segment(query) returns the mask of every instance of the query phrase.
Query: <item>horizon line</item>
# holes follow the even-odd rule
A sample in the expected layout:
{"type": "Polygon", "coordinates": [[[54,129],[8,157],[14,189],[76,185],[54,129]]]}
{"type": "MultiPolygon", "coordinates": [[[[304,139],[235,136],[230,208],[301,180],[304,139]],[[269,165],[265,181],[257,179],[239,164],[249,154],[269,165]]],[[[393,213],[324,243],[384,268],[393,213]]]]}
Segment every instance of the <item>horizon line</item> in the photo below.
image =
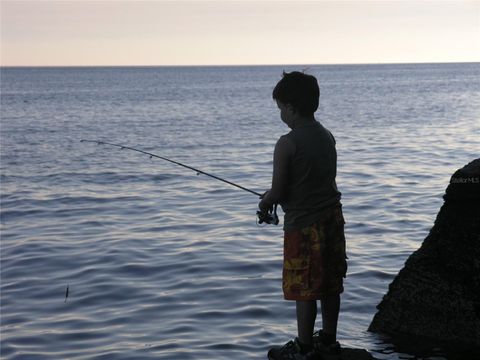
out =
{"type": "Polygon", "coordinates": [[[148,67],[152,68],[157,67],[247,67],[290,66],[316,66],[353,65],[410,65],[433,64],[471,64],[480,63],[480,60],[476,61],[434,61],[406,62],[380,62],[376,63],[372,62],[346,63],[288,63],[284,64],[280,63],[272,64],[176,64],[178,65],[170,64],[155,65],[149,64],[100,65],[21,65],[4,65],[0,64],[0,68],[77,68],[101,68],[99,67],[108,68],[129,67],[133,68],[148,67]]]}

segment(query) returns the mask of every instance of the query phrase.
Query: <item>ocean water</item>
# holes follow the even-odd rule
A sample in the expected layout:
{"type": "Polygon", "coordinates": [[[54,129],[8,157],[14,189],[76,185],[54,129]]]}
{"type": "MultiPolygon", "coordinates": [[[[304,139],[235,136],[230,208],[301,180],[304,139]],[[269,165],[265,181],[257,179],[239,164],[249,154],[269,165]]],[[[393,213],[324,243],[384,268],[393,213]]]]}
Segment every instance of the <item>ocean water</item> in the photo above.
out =
{"type": "MultiPolygon", "coordinates": [[[[83,139],[96,139],[132,146],[194,166],[261,193],[270,185],[273,147],[279,136],[288,132],[270,95],[283,70],[300,70],[306,66],[263,66],[255,67],[1,68],[1,357],[8,360],[21,359],[265,359],[269,346],[286,342],[296,334],[295,303],[284,301],[281,292],[282,227],[256,225],[256,196],[176,165],[131,151],[79,142],[83,139]]],[[[388,337],[367,332],[375,308],[409,255],[419,247],[429,231],[442,203],[442,196],[453,171],[480,155],[480,63],[468,64],[427,64],[310,66],[307,72],[317,76],[321,89],[321,105],[316,117],[336,135],[338,155],[338,185],[343,195],[349,265],[339,322],[339,339],[344,346],[368,349],[378,359],[446,359],[445,349],[398,348],[388,337]]]]}

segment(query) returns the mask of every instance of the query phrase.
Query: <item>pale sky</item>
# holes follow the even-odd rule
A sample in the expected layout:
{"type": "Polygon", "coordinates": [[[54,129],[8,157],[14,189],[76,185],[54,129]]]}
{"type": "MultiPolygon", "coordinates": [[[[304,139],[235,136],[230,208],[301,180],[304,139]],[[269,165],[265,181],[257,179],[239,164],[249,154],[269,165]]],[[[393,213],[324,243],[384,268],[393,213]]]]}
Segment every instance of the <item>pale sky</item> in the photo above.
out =
{"type": "Polygon", "coordinates": [[[164,1],[74,0],[50,1],[1,0],[1,34],[0,62],[2,66],[143,65],[221,65],[386,63],[423,62],[480,62],[480,0],[432,1],[387,0],[379,1],[230,1],[164,1]]]}

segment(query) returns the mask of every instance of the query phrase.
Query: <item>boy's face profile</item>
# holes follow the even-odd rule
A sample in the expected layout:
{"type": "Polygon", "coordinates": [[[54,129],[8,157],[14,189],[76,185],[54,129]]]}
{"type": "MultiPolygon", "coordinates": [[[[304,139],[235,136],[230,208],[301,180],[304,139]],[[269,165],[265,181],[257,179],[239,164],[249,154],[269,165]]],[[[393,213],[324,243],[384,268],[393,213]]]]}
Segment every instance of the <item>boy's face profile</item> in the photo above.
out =
{"type": "Polygon", "coordinates": [[[282,121],[290,128],[292,128],[293,122],[294,109],[293,108],[290,104],[285,104],[278,100],[276,100],[277,105],[280,110],[280,116],[282,121]]]}

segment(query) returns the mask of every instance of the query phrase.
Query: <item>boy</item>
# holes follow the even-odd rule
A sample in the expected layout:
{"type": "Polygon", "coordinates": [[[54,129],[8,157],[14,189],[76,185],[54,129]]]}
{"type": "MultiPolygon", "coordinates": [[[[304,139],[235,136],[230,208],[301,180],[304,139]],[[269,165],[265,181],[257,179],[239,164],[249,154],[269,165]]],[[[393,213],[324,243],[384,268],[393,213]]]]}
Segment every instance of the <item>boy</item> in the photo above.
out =
{"type": "Polygon", "coordinates": [[[310,359],[320,353],[339,354],[340,346],[336,339],[338,317],[340,306],[340,295],[343,291],[343,281],[347,268],[345,249],[344,224],[340,200],[341,194],[338,190],[335,182],[337,157],[334,136],[315,119],[314,114],[318,107],[320,92],[316,77],[298,72],[285,73],[273,91],[273,99],[277,102],[281,119],[291,130],[288,134],[281,136],[275,147],[271,190],[266,191],[259,204],[259,208],[264,211],[272,208],[273,204],[280,204],[284,211],[284,239],[283,292],[286,300],[295,300],[298,330],[298,337],[281,347],[275,347],[269,350],[268,355],[269,360],[293,359],[298,360],[310,359]],[[317,312],[317,300],[321,301],[321,309],[323,330],[313,333],[317,312]]]}

